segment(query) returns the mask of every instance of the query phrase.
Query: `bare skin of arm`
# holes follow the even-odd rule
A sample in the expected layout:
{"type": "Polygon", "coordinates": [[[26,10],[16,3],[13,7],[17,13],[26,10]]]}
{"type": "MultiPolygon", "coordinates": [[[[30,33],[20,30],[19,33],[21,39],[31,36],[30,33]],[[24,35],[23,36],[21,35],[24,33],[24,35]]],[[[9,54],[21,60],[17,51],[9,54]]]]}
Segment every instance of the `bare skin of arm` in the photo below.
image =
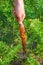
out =
{"type": "Polygon", "coordinates": [[[18,22],[19,20],[19,22],[24,20],[25,16],[25,13],[23,0],[14,0],[14,13],[17,18],[16,18],[18,22]]]}
{"type": "Polygon", "coordinates": [[[16,18],[17,22],[18,21],[20,29],[20,33],[22,41],[23,51],[26,52],[26,40],[25,33],[25,29],[23,23],[23,21],[25,17],[25,13],[23,0],[14,0],[14,14],[16,18]]]}

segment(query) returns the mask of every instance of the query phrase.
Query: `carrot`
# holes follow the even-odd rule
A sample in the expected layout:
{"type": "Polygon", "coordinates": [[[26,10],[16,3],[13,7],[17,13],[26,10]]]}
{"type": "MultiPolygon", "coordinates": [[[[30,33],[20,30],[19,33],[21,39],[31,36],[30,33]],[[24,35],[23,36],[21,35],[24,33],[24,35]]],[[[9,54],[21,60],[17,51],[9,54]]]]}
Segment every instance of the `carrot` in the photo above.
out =
{"type": "Polygon", "coordinates": [[[22,22],[19,23],[20,31],[20,35],[22,40],[22,44],[24,53],[26,53],[26,41],[25,30],[24,26],[22,22]]]}

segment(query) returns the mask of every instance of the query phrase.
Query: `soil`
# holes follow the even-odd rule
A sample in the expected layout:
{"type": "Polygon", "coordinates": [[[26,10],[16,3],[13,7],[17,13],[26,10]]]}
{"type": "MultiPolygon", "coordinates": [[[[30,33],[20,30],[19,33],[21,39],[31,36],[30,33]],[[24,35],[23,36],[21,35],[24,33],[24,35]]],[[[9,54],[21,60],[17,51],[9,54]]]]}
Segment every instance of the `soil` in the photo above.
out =
{"type": "MultiPolygon", "coordinates": [[[[18,53],[19,59],[21,59],[21,61],[19,60],[13,61],[12,60],[11,65],[23,65],[23,62],[26,58],[25,54],[23,54],[23,51],[21,51],[18,53]]],[[[41,59],[33,54],[30,54],[29,52],[29,56],[35,59],[37,60],[35,61],[37,61],[42,65],[43,65],[43,59],[41,59]]],[[[27,52],[27,54],[28,54],[28,53],[27,52]]]]}
{"type": "Polygon", "coordinates": [[[15,61],[14,61],[10,64],[13,65],[21,65],[21,63],[17,60],[15,61]]]}

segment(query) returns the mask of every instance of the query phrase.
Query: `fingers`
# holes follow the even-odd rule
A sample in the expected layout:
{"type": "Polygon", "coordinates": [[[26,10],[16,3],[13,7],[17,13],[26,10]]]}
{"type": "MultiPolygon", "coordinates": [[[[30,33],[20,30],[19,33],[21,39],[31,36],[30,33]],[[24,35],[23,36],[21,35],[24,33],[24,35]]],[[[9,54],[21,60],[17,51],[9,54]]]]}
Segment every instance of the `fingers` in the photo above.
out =
{"type": "Polygon", "coordinates": [[[23,13],[22,15],[18,17],[18,21],[23,21],[25,17],[23,13]]]}
{"type": "Polygon", "coordinates": [[[25,14],[22,14],[22,22],[24,20],[25,16],[25,14]]]}
{"type": "Polygon", "coordinates": [[[25,14],[23,14],[20,16],[19,16],[15,14],[15,16],[18,22],[23,21],[25,17],[25,14]]]}
{"type": "Polygon", "coordinates": [[[23,21],[25,17],[25,14],[20,15],[22,16],[17,15],[15,11],[14,12],[15,17],[18,22],[23,21]]]}

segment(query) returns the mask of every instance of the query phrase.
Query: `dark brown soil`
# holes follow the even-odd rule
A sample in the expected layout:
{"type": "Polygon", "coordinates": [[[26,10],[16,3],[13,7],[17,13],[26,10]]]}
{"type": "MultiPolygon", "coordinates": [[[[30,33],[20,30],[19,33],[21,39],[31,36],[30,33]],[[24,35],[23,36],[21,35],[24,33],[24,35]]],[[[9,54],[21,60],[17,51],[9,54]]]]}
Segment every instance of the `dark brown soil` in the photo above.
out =
{"type": "MultiPolygon", "coordinates": [[[[23,62],[26,58],[25,54],[23,54],[23,51],[21,51],[18,53],[19,59],[21,59],[21,61],[19,60],[13,61],[12,60],[11,65],[23,65],[23,62]]],[[[33,54],[30,54],[29,52],[29,56],[35,59],[42,65],[43,65],[43,59],[41,59],[33,54]]],[[[28,54],[28,53],[27,52],[27,54],[28,54]]]]}
{"type": "Polygon", "coordinates": [[[10,64],[13,65],[21,65],[21,63],[17,60],[15,61],[14,61],[10,64]]]}

